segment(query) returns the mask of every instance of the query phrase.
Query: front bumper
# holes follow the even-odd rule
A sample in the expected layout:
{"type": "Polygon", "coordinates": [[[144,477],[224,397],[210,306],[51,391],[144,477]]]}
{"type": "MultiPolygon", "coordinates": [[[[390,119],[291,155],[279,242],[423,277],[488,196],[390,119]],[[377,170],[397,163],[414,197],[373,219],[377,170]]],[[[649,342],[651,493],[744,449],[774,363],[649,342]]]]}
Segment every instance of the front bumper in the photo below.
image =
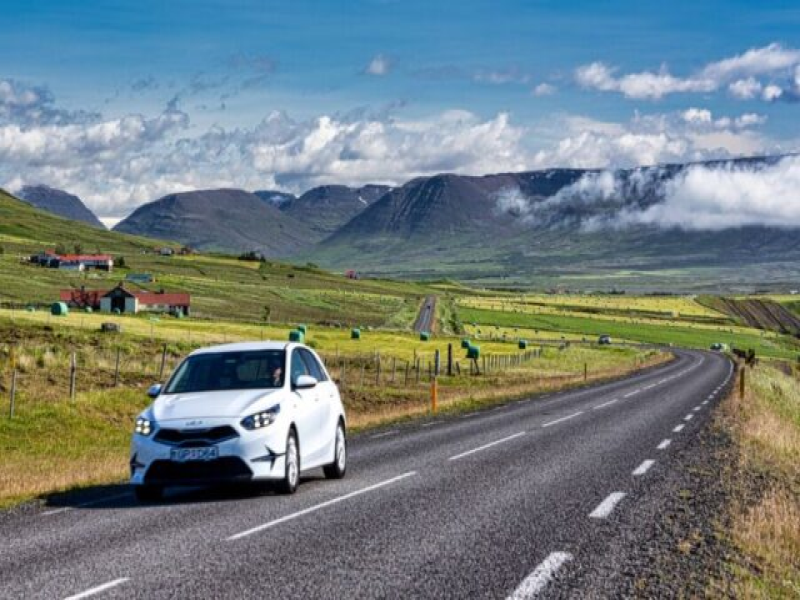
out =
{"type": "Polygon", "coordinates": [[[236,421],[228,419],[206,419],[201,429],[186,427],[184,422],[158,422],[157,429],[149,436],[134,434],[131,445],[130,462],[130,483],[134,485],[180,486],[282,479],[285,472],[284,458],[285,444],[287,436],[277,422],[263,429],[252,431],[246,430],[236,421]],[[201,447],[214,446],[218,449],[218,458],[206,461],[189,461],[181,462],[171,460],[171,450],[181,447],[201,447]],[[201,431],[227,427],[236,432],[222,440],[202,440],[201,431]],[[188,440],[173,432],[187,430],[192,432],[188,440]]]}

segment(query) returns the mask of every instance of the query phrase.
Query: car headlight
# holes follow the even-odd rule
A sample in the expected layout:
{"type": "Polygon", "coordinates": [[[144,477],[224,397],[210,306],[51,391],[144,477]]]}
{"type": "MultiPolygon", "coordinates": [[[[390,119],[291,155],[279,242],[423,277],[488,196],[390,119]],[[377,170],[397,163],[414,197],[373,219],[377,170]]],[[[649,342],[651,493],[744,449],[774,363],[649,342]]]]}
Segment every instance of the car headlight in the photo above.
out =
{"type": "Polygon", "coordinates": [[[148,419],[143,417],[137,417],[135,424],[135,433],[145,436],[149,436],[152,432],[154,428],[154,422],[152,422],[148,419]]]}
{"type": "Polygon", "coordinates": [[[251,430],[259,429],[267,426],[273,423],[276,419],[280,411],[280,405],[276,405],[268,409],[254,414],[247,417],[241,421],[241,425],[246,429],[251,430]]]}

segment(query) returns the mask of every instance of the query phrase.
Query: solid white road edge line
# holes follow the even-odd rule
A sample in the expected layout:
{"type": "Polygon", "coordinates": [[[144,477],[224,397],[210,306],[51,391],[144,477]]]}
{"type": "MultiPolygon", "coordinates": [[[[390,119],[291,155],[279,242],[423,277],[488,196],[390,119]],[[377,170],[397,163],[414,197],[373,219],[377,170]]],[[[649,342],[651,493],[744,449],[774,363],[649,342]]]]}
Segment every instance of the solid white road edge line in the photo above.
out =
{"type": "Polygon", "coordinates": [[[613,492],[606,497],[589,515],[590,518],[601,519],[607,518],[611,513],[619,502],[627,495],[623,492],[613,492]]]}
{"type": "Polygon", "coordinates": [[[657,447],[658,450],[663,450],[667,448],[671,443],[671,439],[666,438],[657,447]]]}
{"type": "Polygon", "coordinates": [[[579,411],[572,414],[543,424],[542,427],[545,428],[558,423],[568,420],[583,414],[583,411],[579,411]]]}
{"type": "Polygon", "coordinates": [[[655,460],[646,459],[632,472],[632,475],[637,476],[641,476],[647,473],[648,470],[655,464],[655,460]]]}
{"type": "Polygon", "coordinates": [[[121,578],[114,580],[69,597],[65,598],[65,600],[78,600],[95,595],[126,582],[130,580],[127,578],[121,578]]]}
{"type": "Polygon", "coordinates": [[[64,507],[50,510],[40,513],[41,516],[48,516],[65,512],[75,509],[111,501],[130,496],[130,493],[124,493],[77,504],[73,506],[64,507]]]}
{"type": "Polygon", "coordinates": [[[593,410],[597,410],[615,403],[618,402],[619,398],[615,398],[611,400],[595,406],[594,405],[593,410]]]}
{"type": "Polygon", "coordinates": [[[623,396],[624,398],[628,398],[633,396],[637,394],[641,391],[640,389],[636,389],[628,393],[623,396]]]}
{"type": "Polygon", "coordinates": [[[565,552],[551,552],[543,562],[539,564],[536,568],[514,591],[506,600],[528,600],[534,597],[542,591],[549,583],[553,578],[557,571],[567,562],[573,559],[572,554],[565,552]]]}
{"type": "Polygon", "coordinates": [[[677,433],[681,431],[684,427],[684,426],[685,425],[681,424],[677,426],[672,430],[675,433],[677,433]]]}
{"type": "Polygon", "coordinates": [[[413,476],[418,473],[415,471],[411,471],[401,475],[346,494],[274,520],[226,538],[226,541],[234,541],[308,514],[357,496],[376,490],[413,476]]]}
{"type": "Polygon", "coordinates": [[[525,430],[512,435],[486,444],[481,446],[462,453],[451,457],[447,460],[453,461],[471,455],[480,451],[484,450],[526,434],[525,430]]]}
{"type": "Polygon", "coordinates": [[[389,431],[388,431],[376,434],[370,436],[370,439],[376,439],[393,435],[399,432],[399,430],[391,430],[389,431]]]}

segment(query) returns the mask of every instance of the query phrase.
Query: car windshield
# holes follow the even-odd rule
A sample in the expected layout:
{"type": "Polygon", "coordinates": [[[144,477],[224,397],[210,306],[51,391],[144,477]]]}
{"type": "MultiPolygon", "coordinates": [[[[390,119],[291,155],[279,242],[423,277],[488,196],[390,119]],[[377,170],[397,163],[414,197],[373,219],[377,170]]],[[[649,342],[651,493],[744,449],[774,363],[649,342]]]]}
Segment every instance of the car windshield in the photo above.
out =
{"type": "Polygon", "coordinates": [[[283,387],[285,368],[285,350],[259,350],[254,351],[207,353],[191,356],[183,362],[167,384],[166,394],[253,389],[271,389],[283,387]]]}

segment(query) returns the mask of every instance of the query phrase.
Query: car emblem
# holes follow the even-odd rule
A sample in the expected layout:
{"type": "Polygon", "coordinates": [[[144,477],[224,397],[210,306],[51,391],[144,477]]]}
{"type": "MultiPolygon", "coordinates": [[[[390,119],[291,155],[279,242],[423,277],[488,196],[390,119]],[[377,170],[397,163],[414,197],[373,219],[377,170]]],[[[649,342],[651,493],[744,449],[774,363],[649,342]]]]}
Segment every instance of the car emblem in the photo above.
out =
{"type": "Polygon", "coordinates": [[[193,420],[191,421],[187,421],[185,425],[188,427],[196,426],[204,424],[202,420],[193,420]]]}

